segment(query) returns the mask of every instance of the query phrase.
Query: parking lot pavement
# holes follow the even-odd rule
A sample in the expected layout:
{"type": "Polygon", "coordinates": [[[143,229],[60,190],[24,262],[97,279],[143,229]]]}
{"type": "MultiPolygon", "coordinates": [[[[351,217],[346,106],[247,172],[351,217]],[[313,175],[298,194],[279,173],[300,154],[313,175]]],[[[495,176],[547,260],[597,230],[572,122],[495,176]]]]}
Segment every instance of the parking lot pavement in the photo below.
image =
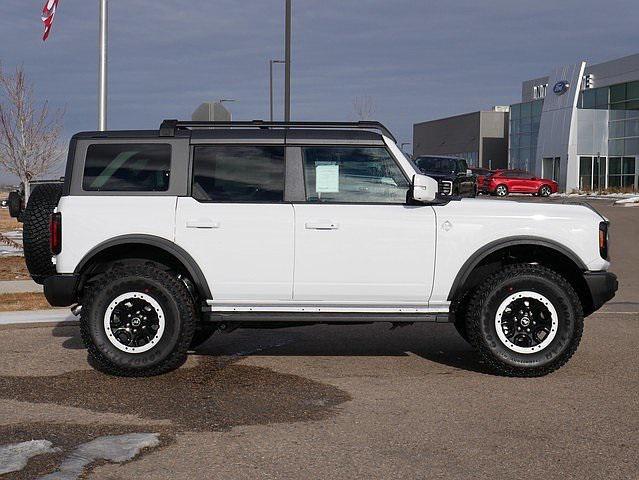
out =
{"type": "Polygon", "coordinates": [[[391,330],[386,325],[360,326],[320,326],[274,331],[239,331],[214,337],[176,373],[149,379],[117,379],[89,370],[76,327],[0,329],[0,438],[6,443],[46,439],[62,451],[34,458],[16,478],[33,478],[54,469],[71,450],[97,436],[159,433],[160,443],[129,463],[98,465],[89,478],[359,478],[518,478],[535,473],[535,478],[633,478],[638,468],[639,386],[636,367],[639,320],[599,314],[588,319],[582,345],[570,363],[553,375],[536,379],[513,379],[494,376],[484,371],[470,347],[446,324],[417,325],[391,330]]]}
{"type": "Polygon", "coordinates": [[[99,461],[88,475],[91,479],[136,478],[173,479],[354,478],[393,478],[492,479],[496,478],[631,479],[639,469],[639,375],[636,346],[639,341],[639,296],[636,209],[601,206],[601,212],[612,219],[613,270],[620,274],[621,292],[605,310],[587,318],[582,343],[568,365],[551,375],[533,380],[496,377],[483,368],[473,351],[448,324],[420,324],[391,330],[387,324],[348,326],[318,326],[280,330],[242,330],[214,336],[175,373],[147,379],[123,379],[101,375],[88,367],[77,326],[22,325],[0,327],[0,444],[17,444],[32,440],[48,440],[55,451],[32,457],[24,469],[5,478],[34,478],[52,472],[79,446],[105,435],[159,439],[159,445],[149,443],[129,461],[99,461]]]}

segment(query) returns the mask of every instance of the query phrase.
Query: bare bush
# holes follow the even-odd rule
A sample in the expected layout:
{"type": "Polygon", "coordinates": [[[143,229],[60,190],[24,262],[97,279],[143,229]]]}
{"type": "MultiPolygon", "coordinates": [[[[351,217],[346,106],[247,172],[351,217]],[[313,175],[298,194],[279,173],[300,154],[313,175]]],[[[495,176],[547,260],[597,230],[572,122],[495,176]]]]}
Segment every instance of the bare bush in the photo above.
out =
{"type": "Polygon", "coordinates": [[[47,100],[38,104],[35,100],[32,84],[28,82],[23,67],[17,67],[14,74],[7,74],[0,64],[0,168],[18,177],[25,187],[25,194],[28,198],[28,182],[51,171],[61,160],[63,151],[60,147],[59,141],[62,130],[64,112],[60,109],[51,113],[47,100]]]}

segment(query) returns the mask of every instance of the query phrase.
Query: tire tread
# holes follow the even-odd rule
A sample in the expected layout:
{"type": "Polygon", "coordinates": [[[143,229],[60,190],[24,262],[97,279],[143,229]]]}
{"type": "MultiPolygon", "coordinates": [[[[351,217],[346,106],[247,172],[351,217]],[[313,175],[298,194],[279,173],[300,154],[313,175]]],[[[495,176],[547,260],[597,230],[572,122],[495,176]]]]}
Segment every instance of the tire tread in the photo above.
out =
{"type": "Polygon", "coordinates": [[[122,262],[115,264],[94,282],[85,289],[85,293],[82,300],[83,308],[80,315],[80,330],[82,339],[88,351],[90,363],[98,370],[111,375],[125,377],[141,377],[154,376],[169,372],[179,367],[185,361],[197,324],[197,316],[193,299],[183,282],[153,262],[136,263],[122,262]],[[163,284],[172,294],[177,304],[182,322],[182,328],[178,343],[168,357],[158,364],[152,367],[136,369],[118,366],[105,356],[94,343],[91,336],[88,319],[88,311],[99,293],[107,288],[112,281],[120,279],[124,277],[135,277],[151,279],[163,284]]]}
{"type": "Polygon", "coordinates": [[[492,370],[502,375],[512,377],[537,377],[546,375],[558,369],[568,362],[575,352],[580,342],[583,332],[583,309],[579,297],[570,283],[562,276],[552,269],[538,265],[522,264],[515,264],[506,267],[498,273],[488,277],[482,285],[477,289],[468,306],[467,325],[467,330],[469,341],[476,349],[487,366],[492,370]],[[482,338],[481,329],[482,311],[488,297],[496,286],[509,279],[520,276],[539,276],[556,283],[567,295],[575,311],[575,330],[568,347],[552,362],[543,366],[525,368],[509,365],[497,359],[482,338]]]}

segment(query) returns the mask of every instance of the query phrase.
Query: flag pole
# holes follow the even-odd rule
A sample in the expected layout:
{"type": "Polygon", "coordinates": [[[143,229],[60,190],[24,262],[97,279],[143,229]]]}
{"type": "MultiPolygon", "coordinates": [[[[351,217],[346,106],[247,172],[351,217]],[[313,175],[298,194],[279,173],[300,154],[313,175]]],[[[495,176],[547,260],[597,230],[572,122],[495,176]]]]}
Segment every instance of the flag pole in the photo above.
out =
{"type": "Polygon", "coordinates": [[[99,65],[98,94],[98,130],[103,131],[107,129],[107,69],[108,47],[108,0],[99,0],[99,65]]]}

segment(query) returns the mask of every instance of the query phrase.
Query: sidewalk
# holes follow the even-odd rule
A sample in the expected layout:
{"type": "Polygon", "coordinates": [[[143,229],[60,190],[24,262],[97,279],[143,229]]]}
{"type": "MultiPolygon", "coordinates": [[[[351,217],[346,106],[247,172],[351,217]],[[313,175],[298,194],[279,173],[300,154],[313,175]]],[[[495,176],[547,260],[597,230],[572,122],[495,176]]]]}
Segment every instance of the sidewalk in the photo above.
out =
{"type": "Polygon", "coordinates": [[[0,294],[24,293],[39,292],[43,292],[43,287],[31,280],[13,280],[8,281],[0,281],[0,294]]]}

